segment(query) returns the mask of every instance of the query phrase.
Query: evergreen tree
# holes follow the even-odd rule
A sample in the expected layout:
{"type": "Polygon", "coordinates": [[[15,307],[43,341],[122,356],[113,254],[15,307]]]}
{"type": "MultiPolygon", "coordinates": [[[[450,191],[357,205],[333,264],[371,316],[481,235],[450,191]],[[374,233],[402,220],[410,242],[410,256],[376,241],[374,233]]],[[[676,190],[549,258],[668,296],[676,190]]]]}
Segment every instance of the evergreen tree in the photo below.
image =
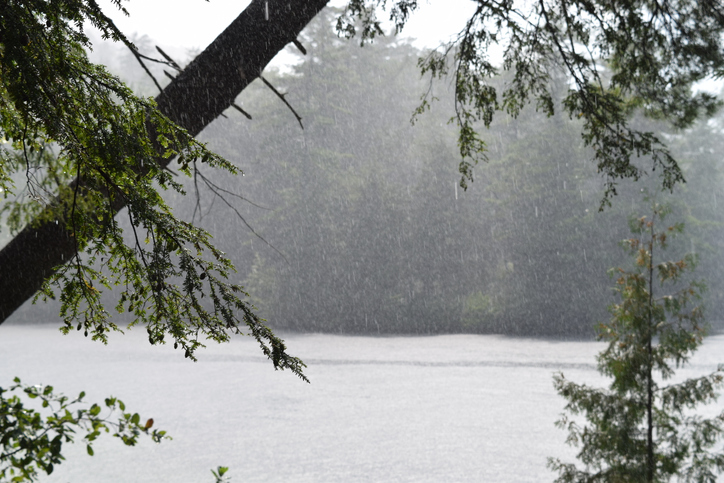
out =
{"type": "Polygon", "coordinates": [[[678,261],[655,262],[659,250],[666,248],[669,238],[684,228],[680,223],[661,231],[658,226],[668,212],[667,208],[653,204],[652,216],[631,220],[632,237],[623,243],[635,260],[635,270],[613,270],[620,301],[610,307],[612,320],[599,326],[601,340],[607,340],[609,346],[598,355],[599,372],[612,379],[609,389],[600,389],[570,382],[561,374],[555,376],[555,389],[567,400],[566,413],[556,425],[569,431],[568,443],[581,448],[578,456],[584,468],[555,459],[549,460],[549,467],[560,474],[556,482],[664,482],[677,477],[683,481],[716,482],[715,473],[724,469],[724,455],[714,448],[724,432],[724,412],[713,419],[704,419],[694,413],[694,409],[717,399],[717,391],[724,384],[724,366],[709,375],[674,383],[667,383],[674,375],[674,370],[686,363],[702,341],[705,331],[701,306],[691,306],[698,300],[704,287],[700,282],[683,282],[681,276],[695,266],[695,256],[688,255],[678,261]],[[673,287],[673,293],[662,295],[654,294],[658,279],[659,284],[673,287]],[[584,415],[587,423],[582,426],[574,415],[584,415]]]}

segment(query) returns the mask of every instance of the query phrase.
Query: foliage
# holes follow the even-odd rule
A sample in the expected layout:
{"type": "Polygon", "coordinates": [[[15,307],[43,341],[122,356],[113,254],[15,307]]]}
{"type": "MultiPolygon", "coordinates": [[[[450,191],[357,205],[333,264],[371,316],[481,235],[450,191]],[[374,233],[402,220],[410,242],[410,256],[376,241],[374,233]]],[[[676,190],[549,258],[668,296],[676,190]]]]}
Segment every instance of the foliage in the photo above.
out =
{"type": "Polygon", "coordinates": [[[212,473],[216,480],[216,483],[224,483],[230,481],[230,478],[224,476],[228,470],[228,467],[219,466],[216,470],[211,470],[212,473]]]}
{"type": "Polygon", "coordinates": [[[613,270],[620,302],[611,306],[612,321],[600,326],[600,338],[609,344],[598,356],[599,373],[613,379],[607,391],[567,381],[561,373],[554,378],[556,391],[567,400],[566,413],[556,425],[568,430],[568,443],[581,448],[578,457],[584,465],[583,469],[556,459],[549,460],[549,466],[559,474],[558,482],[627,481],[662,482],[677,477],[685,481],[715,482],[717,472],[724,470],[724,454],[717,445],[724,434],[724,412],[711,419],[702,418],[694,412],[695,408],[715,401],[718,395],[716,391],[724,385],[724,365],[710,375],[671,383],[676,368],[683,366],[702,342],[705,332],[702,307],[691,305],[698,300],[704,287],[700,282],[683,283],[682,275],[694,267],[695,257],[688,255],[678,261],[656,262],[658,251],[665,249],[671,237],[683,230],[679,223],[661,231],[658,227],[668,210],[654,203],[652,216],[632,220],[631,227],[635,237],[625,240],[624,244],[637,265],[634,271],[613,270]],[[654,294],[657,281],[663,286],[670,286],[676,291],[665,295],[654,294]],[[580,425],[575,415],[585,415],[586,425],[580,425]]]}
{"type": "MultiPolygon", "coordinates": [[[[462,187],[472,180],[474,163],[487,157],[486,145],[478,131],[480,124],[489,128],[498,110],[516,117],[529,102],[548,116],[553,115],[559,104],[570,117],[583,121],[583,142],[593,149],[599,172],[607,177],[604,204],[616,193],[617,180],[623,178],[639,179],[646,171],[632,162],[638,157],[648,156],[652,171],[660,170],[664,188],[672,189],[675,183],[683,181],[683,173],[661,138],[651,131],[637,129],[629,120],[633,113],[640,112],[649,117],[667,119],[680,128],[690,126],[700,114],[711,115],[719,104],[715,96],[703,92],[693,93],[692,83],[724,72],[724,11],[718,2],[681,0],[669,2],[627,0],[614,2],[581,0],[542,0],[535,2],[478,0],[475,11],[455,40],[419,60],[421,71],[435,79],[451,74],[453,79],[455,115],[452,120],[458,125],[458,146],[463,159],[460,165],[462,187]],[[551,87],[560,67],[569,80],[569,87],[563,99],[556,99],[551,87]],[[503,88],[490,81],[500,70],[510,73],[510,79],[503,88]],[[490,51],[496,45],[502,53],[502,66],[495,65],[490,51]]],[[[351,0],[337,22],[338,31],[351,38],[361,29],[362,41],[373,40],[384,32],[377,13],[386,10],[398,33],[420,6],[419,0],[351,0]]],[[[428,91],[415,113],[420,114],[428,109],[434,98],[428,91]]]]}
{"type": "Polygon", "coordinates": [[[27,386],[16,377],[13,384],[7,388],[0,388],[0,480],[9,482],[38,481],[41,472],[49,475],[65,459],[61,452],[64,443],[72,443],[81,433],[89,455],[94,456],[93,444],[102,433],[109,433],[118,438],[127,446],[134,446],[141,436],[146,435],[159,444],[163,439],[170,439],[163,430],[151,429],[154,423],[152,418],[143,422],[139,414],[127,412],[124,402],[113,397],[106,398],[103,405],[93,404],[88,408],[84,403],[83,391],[74,399],[55,393],[52,386],[27,386]],[[39,401],[39,408],[32,408],[22,396],[39,401]],[[105,415],[101,414],[104,409],[109,412],[105,415]]]}
{"type": "MultiPolygon", "coordinates": [[[[144,324],[152,344],[164,343],[166,335],[188,357],[195,359],[195,352],[206,339],[224,343],[232,334],[249,332],[278,369],[288,368],[304,379],[301,360],[287,355],[284,343],[263,324],[246,301],[243,288],[227,281],[235,269],[227,257],[211,243],[209,233],[175,217],[159,193],[165,189],[184,194],[183,187],[162,164],[177,156],[180,171],[189,176],[199,162],[235,174],[240,170],[212,152],[160,113],[152,100],[138,97],[121,81],[87,59],[86,50],[92,47],[82,28],[88,21],[106,37],[135,48],[103,13],[94,0],[22,1],[5,2],[0,20],[0,130],[0,187],[6,200],[2,208],[14,232],[29,223],[65,222],[77,248],[74,257],[45,282],[41,298],[60,298],[64,333],[76,328],[106,343],[108,332],[118,329],[100,298],[103,290],[119,287],[121,294],[116,311],[133,315],[132,325],[144,324]],[[13,175],[25,172],[26,188],[14,199],[6,199],[14,188],[13,175]],[[130,234],[125,235],[115,215],[125,204],[130,234]]],[[[125,13],[120,1],[112,3],[125,13]]]]}
{"type": "MultiPolygon", "coordinates": [[[[597,212],[603,185],[580,138],[581,123],[558,113],[550,118],[530,107],[490,125],[487,165],[476,168],[477,180],[466,192],[455,188],[456,132],[439,104],[412,126],[405,121],[423,84],[415,69],[415,58],[425,54],[400,39],[384,37],[363,48],[336,38],[332,29],[334,10],[322,12],[299,39],[314,48],[314,56],[302,57],[292,73],[268,74],[268,79],[288,92],[287,96],[304,119],[304,131],[292,123],[288,109],[263,86],[251,86],[238,101],[251,113],[265,113],[250,122],[240,117],[225,119],[207,128],[203,139],[226,157],[244,163],[244,185],[206,170],[198,172],[219,187],[243,197],[236,213],[223,206],[212,185],[201,193],[200,205],[191,197],[175,199],[177,212],[196,213],[199,225],[216,234],[216,243],[235,258],[254,262],[240,269],[240,278],[270,325],[289,329],[357,333],[433,333],[466,332],[553,335],[594,334],[588,320],[602,319],[608,299],[606,269],[625,260],[613,241],[628,236],[618,220],[637,210],[641,187],[659,190],[654,178],[621,184],[616,204],[602,213],[597,212]],[[241,214],[263,240],[226,219],[241,214]]],[[[717,157],[723,137],[715,126],[701,123],[679,134],[649,121],[637,120],[639,127],[664,133],[689,180],[670,200],[684,216],[689,230],[674,243],[696,251],[704,259],[702,276],[712,281],[706,304],[717,317],[721,312],[722,275],[716,263],[724,249],[724,213],[715,206],[723,171],[717,157]]],[[[553,89],[556,99],[565,94],[568,81],[560,75],[553,89]]],[[[445,101],[453,94],[438,87],[435,94],[445,101]]],[[[498,87],[510,78],[502,75],[490,81],[498,87]]]]}

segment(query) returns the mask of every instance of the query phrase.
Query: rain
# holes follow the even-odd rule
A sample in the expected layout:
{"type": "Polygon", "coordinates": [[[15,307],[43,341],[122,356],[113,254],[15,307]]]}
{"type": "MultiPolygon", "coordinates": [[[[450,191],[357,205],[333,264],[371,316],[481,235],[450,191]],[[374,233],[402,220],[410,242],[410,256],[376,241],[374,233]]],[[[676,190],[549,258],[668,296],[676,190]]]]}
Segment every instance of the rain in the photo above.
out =
{"type": "MultiPolygon", "coordinates": [[[[597,339],[597,325],[611,321],[619,266],[628,271],[634,264],[620,242],[631,237],[630,224],[651,213],[651,198],[672,208],[667,222],[684,224],[683,233],[669,241],[665,257],[678,260],[693,251],[698,259],[694,278],[704,280],[708,338],[674,381],[715,371],[724,351],[724,214],[717,209],[717,194],[724,181],[722,113],[680,131],[657,119],[633,118],[636,128],[662,134],[687,179],[672,192],[661,190],[661,180],[645,158],[635,161],[648,173],[639,180],[616,180],[616,196],[606,206],[606,179],[597,169],[593,151],[581,140],[582,122],[561,111],[550,116],[530,104],[514,117],[500,111],[490,127],[478,126],[487,151],[466,188],[462,187],[452,81],[421,78],[417,59],[428,54],[429,41],[383,35],[361,48],[357,41],[341,41],[333,27],[339,11],[328,7],[297,38],[307,55],[291,44],[227,109],[198,135],[198,139],[244,172],[236,177],[198,162],[192,178],[183,177],[174,161],[167,168],[187,192],[162,191],[174,214],[210,232],[214,243],[237,267],[229,280],[243,287],[255,311],[305,365],[310,384],[272,366],[251,337],[235,337],[227,344],[206,343],[195,363],[184,359],[168,344],[150,347],[143,327],[111,335],[108,346],[82,337],[81,333],[58,334],[59,301],[24,305],[0,326],[0,386],[5,387],[15,375],[30,384],[50,384],[69,395],[85,390],[91,402],[114,394],[168,432],[174,440],[125,448],[108,438],[100,439],[91,458],[83,443],[68,447],[65,462],[39,481],[92,481],[100,482],[212,481],[209,470],[228,465],[231,482],[325,482],[554,481],[548,458],[575,461],[577,450],[566,444],[567,433],[556,426],[567,402],[554,390],[554,373],[584,384],[607,385],[596,361],[606,342],[597,339]],[[410,122],[428,88],[436,101],[410,122]]],[[[91,58],[107,67],[141,95],[154,96],[159,91],[128,49],[100,41],[91,58]]],[[[163,44],[165,55],[187,66],[199,49],[163,44]]],[[[157,42],[151,31],[133,34],[132,40],[143,55],[155,55],[157,42]]],[[[109,311],[119,303],[120,292],[114,288],[102,294],[109,311]]],[[[154,64],[148,69],[164,87],[173,76],[154,64]]],[[[552,91],[561,98],[571,79],[554,76],[552,91]]],[[[0,246],[11,242],[6,212],[2,212],[0,246]]],[[[489,83],[500,90],[511,81],[511,73],[503,71],[489,83]]],[[[708,418],[721,411],[721,402],[703,406],[699,412],[708,418]]],[[[112,315],[119,327],[132,322],[130,311],[112,315]]],[[[123,210],[118,222],[130,240],[132,228],[123,210]]]]}

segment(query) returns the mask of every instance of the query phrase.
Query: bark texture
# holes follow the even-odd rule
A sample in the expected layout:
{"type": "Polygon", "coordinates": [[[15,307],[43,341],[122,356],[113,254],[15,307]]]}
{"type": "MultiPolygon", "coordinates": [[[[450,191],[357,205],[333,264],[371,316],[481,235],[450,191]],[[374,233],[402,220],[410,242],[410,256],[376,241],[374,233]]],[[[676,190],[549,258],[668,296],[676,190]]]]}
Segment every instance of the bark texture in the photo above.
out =
{"type": "MultiPolygon", "coordinates": [[[[257,78],[276,54],[295,39],[301,31],[330,0],[253,0],[249,6],[156,98],[159,110],[194,136],[198,134],[232,104],[241,91],[257,78]]],[[[27,226],[0,251],[0,324],[39,290],[46,279],[53,274],[56,268],[72,258],[76,251],[75,243],[64,223],[51,221],[35,227],[27,226]]],[[[117,213],[124,205],[116,205],[117,213]]],[[[163,160],[161,164],[168,164],[169,160],[163,160]]]]}

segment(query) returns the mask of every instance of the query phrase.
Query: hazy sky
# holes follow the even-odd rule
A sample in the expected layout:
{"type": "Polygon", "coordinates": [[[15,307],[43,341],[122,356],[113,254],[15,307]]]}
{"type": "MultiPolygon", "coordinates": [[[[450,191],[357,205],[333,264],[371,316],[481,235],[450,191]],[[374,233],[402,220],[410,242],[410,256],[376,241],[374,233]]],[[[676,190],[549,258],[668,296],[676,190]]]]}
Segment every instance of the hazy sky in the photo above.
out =
{"type": "MultiPolygon", "coordinates": [[[[127,35],[148,35],[153,41],[181,59],[190,50],[202,50],[247,7],[251,0],[121,0],[130,14],[129,18],[123,15],[112,5],[110,0],[98,0],[105,11],[127,35]]],[[[473,12],[476,4],[471,0],[420,0],[421,7],[412,17],[402,35],[417,39],[415,43],[418,47],[435,47],[460,31],[473,12]]],[[[697,84],[697,88],[719,93],[723,81],[708,80],[697,84]]],[[[284,52],[272,64],[285,64],[284,52]]],[[[331,5],[343,7],[345,0],[332,0],[331,5]]]]}
{"type": "MultiPolygon", "coordinates": [[[[227,26],[237,17],[250,2],[246,0],[135,0],[123,0],[123,4],[130,14],[128,18],[119,13],[109,0],[99,0],[105,12],[112,18],[123,32],[129,35],[136,33],[140,35],[146,34],[161,45],[185,50],[197,48],[202,50],[227,26]]],[[[405,35],[419,39],[418,46],[434,47],[462,29],[465,22],[472,13],[475,5],[471,0],[421,0],[421,8],[414,16],[405,30],[405,35]]],[[[340,6],[344,4],[344,0],[333,0],[331,4],[340,6]]]]}

